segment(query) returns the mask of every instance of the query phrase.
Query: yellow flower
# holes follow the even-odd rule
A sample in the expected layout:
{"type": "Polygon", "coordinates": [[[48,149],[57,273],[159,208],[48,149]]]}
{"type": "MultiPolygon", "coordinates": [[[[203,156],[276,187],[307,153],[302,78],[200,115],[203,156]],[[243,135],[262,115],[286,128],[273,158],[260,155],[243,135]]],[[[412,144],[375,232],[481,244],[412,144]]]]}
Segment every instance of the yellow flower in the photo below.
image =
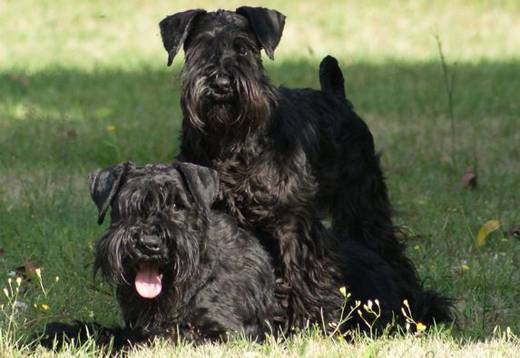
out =
{"type": "Polygon", "coordinates": [[[346,287],[344,286],[342,287],[340,287],[339,290],[341,294],[345,297],[347,296],[346,287]]]}
{"type": "Polygon", "coordinates": [[[48,311],[49,307],[47,304],[43,304],[42,303],[41,308],[46,311],[47,309],[48,311]]]}
{"type": "Polygon", "coordinates": [[[463,271],[467,271],[471,268],[466,264],[462,264],[461,267],[463,271]]]}
{"type": "Polygon", "coordinates": [[[426,325],[422,324],[424,323],[419,322],[416,324],[416,328],[417,332],[422,332],[426,330],[426,325]]]}
{"type": "Polygon", "coordinates": [[[107,132],[115,132],[116,128],[116,126],[114,125],[107,125],[106,128],[107,132]]]}

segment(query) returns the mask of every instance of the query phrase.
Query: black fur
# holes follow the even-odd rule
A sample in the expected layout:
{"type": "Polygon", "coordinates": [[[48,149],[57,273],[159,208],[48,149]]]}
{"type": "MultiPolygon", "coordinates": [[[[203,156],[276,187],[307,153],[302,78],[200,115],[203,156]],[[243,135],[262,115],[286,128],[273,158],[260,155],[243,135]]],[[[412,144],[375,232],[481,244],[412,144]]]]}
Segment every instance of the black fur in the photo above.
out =
{"type": "Polygon", "coordinates": [[[312,235],[317,219],[330,215],[336,236],[357,240],[383,258],[412,291],[421,291],[414,267],[405,255],[403,246],[396,240],[387,190],[370,131],[345,97],[343,77],[336,60],[328,55],[320,64],[320,79],[322,90],[277,88],[271,84],[263,69],[260,52],[262,48],[271,59],[282,35],[286,17],[276,11],[263,8],[241,7],[236,12],[220,10],[213,12],[191,10],[166,17],[160,24],[162,39],[171,61],[180,47],[184,46],[185,57],[181,101],[184,118],[179,159],[213,168],[218,171],[221,183],[217,206],[226,211],[239,221],[240,225],[257,231],[276,260],[278,291],[289,292],[288,312],[292,325],[301,326],[308,320],[320,321],[322,308],[329,312],[343,299],[333,287],[342,280],[340,271],[323,263],[334,259],[335,254],[318,235],[312,235]]]}
{"type": "MultiPolygon", "coordinates": [[[[272,311],[274,277],[268,253],[261,246],[258,239],[236,225],[228,215],[209,209],[218,191],[218,179],[215,170],[181,162],[173,167],[154,165],[138,167],[131,163],[122,163],[90,175],[91,194],[102,218],[107,207],[111,207],[111,224],[96,246],[95,271],[99,270],[115,286],[118,300],[126,326],[121,329],[103,329],[96,325],[90,326],[91,331],[101,331],[99,343],[105,344],[113,336],[117,347],[127,343],[143,342],[154,336],[179,337],[197,341],[224,339],[233,334],[242,334],[255,339],[263,339],[272,311]],[[145,264],[162,274],[162,290],[156,298],[143,298],[134,285],[137,273],[145,264]]],[[[47,336],[52,337],[61,332],[68,337],[85,336],[86,328],[80,323],[75,325],[53,324],[47,330],[47,336]]]]}
{"type": "MultiPolygon", "coordinates": [[[[231,217],[210,208],[218,191],[218,179],[214,170],[187,163],[178,163],[171,167],[156,165],[137,167],[131,163],[122,163],[92,174],[90,178],[91,195],[102,217],[111,206],[111,224],[106,233],[97,243],[95,271],[100,270],[107,279],[115,285],[118,299],[125,322],[125,327],[106,328],[96,323],[77,322],[70,324],[56,322],[49,324],[39,342],[46,347],[53,347],[54,339],[58,341],[76,339],[83,343],[90,334],[98,344],[117,351],[129,344],[145,343],[157,335],[175,341],[180,338],[198,342],[227,338],[231,334],[241,333],[259,340],[263,339],[266,333],[278,334],[277,328],[284,328],[289,322],[280,306],[274,304],[274,284],[273,267],[267,253],[259,244],[259,239],[239,228],[231,217]],[[156,298],[146,299],[140,296],[133,284],[136,273],[143,264],[156,266],[163,275],[162,282],[163,290],[156,298]]],[[[353,240],[338,240],[333,232],[324,228],[317,219],[312,226],[311,236],[330,250],[331,255],[323,256],[314,264],[329,272],[335,272],[334,280],[321,283],[335,299],[321,296],[315,298],[321,310],[320,320],[312,320],[328,331],[334,330],[341,321],[338,332],[347,333],[354,329],[369,330],[366,324],[354,310],[352,318],[342,322],[358,301],[364,304],[379,301],[380,316],[373,324],[372,333],[381,333],[390,323],[401,324],[405,322],[400,310],[404,299],[410,301],[410,313],[415,320],[427,324],[449,320],[449,301],[434,293],[412,287],[378,254],[353,240]],[[340,293],[341,286],[351,295],[347,301],[340,293]]],[[[376,317],[364,312],[367,321],[372,322],[376,317]]],[[[283,303],[284,297],[279,297],[278,303],[283,303]]]]}

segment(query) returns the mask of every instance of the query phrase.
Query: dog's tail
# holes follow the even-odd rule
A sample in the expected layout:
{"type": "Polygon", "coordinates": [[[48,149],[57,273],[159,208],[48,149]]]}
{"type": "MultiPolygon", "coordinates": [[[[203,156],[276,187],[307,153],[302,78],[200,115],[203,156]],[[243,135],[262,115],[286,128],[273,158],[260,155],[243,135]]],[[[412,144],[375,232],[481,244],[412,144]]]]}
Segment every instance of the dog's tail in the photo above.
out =
{"type": "Polygon", "coordinates": [[[344,84],[344,78],[341,70],[336,59],[328,54],[321,62],[319,68],[319,78],[322,91],[333,96],[339,97],[344,99],[346,98],[344,84]]]}
{"type": "Polygon", "coordinates": [[[410,307],[413,318],[416,322],[420,322],[429,325],[436,323],[450,323],[454,321],[453,312],[453,300],[430,290],[421,290],[412,299],[411,297],[410,307]]]}

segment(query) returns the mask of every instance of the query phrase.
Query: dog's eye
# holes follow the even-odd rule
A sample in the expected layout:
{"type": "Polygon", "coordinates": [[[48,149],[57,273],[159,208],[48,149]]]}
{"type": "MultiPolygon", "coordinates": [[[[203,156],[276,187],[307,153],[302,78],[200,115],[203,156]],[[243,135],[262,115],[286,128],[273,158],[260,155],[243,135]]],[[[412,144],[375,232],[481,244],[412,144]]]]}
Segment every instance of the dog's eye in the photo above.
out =
{"type": "Polygon", "coordinates": [[[249,54],[249,50],[248,48],[244,46],[240,46],[237,51],[240,57],[241,56],[247,56],[249,54]]]}
{"type": "Polygon", "coordinates": [[[184,205],[181,203],[173,203],[172,205],[172,209],[175,210],[182,210],[184,209],[184,205]]]}

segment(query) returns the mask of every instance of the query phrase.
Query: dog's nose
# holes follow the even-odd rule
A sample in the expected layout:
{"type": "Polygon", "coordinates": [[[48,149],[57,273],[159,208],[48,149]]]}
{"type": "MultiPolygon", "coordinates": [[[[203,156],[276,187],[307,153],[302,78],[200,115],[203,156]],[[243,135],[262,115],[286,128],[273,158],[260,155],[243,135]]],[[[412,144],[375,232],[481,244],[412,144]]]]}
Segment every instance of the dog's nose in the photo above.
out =
{"type": "Polygon", "coordinates": [[[223,75],[220,75],[216,76],[213,82],[213,85],[216,90],[222,91],[226,91],[230,89],[231,84],[231,80],[229,76],[223,75]]]}
{"type": "Polygon", "coordinates": [[[143,253],[150,254],[156,254],[160,252],[161,250],[161,242],[158,236],[152,235],[144,235],[139,238],[139,243],[142,250],[146,252],[143,253]]]}

